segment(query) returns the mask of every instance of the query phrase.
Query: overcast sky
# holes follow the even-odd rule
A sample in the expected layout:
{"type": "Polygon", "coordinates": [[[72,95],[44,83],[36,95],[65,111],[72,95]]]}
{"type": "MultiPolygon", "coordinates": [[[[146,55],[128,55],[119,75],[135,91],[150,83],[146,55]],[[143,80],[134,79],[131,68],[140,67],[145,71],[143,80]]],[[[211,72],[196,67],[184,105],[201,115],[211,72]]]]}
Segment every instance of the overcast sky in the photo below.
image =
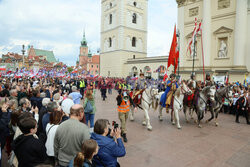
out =
{"type": "MultiPolygon", "coordinates": [[[[56,58],[65,63],[73,66],[78,57],[80,44],[83,34],[84,26],[86,31],[86,37],[91,51],[95,53],[100,46],[100,32],[101,0],[0,0],[0,55],[4,54],[8,52],[15,52],[21,54],[21,46],[22,44],[35,46],[33,48],[42,49],[53,50],[56,58]]],[[[148,0],[148,56],[156,56],[167,55],[169,51],[171,43],[174,27],[177,22],[177,5],[175,0],[148,0]]]]}

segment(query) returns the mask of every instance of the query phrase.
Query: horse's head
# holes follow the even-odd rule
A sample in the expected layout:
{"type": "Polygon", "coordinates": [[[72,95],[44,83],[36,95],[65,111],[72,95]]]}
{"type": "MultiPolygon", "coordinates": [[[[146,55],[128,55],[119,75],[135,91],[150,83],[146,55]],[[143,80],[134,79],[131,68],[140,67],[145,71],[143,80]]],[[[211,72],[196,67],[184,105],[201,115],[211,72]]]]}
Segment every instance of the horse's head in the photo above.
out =
{"type": "Polygon", "coordinates": [[[227,89],[227,94],[226,97],[227,95],[226,99],[227,97],[229,101],[233,102],[233,92],[232,87],[228,86],[227,89]]]}
{"type": "Polygon", "coordinates": [[[185,94],[191,95],[193,93],[191,89],[184,83],[186,82],[182,82],[181,86],[180,84],[181,90],[181,91],[184,95],[185,94]]]}

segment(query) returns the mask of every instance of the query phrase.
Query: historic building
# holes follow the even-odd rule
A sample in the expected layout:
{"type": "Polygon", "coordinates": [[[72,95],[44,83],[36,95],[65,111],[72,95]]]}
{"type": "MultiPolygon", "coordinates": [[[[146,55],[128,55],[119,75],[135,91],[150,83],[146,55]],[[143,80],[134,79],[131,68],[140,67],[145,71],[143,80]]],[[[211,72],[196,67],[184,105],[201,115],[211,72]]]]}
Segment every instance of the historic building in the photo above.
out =
{"type": "Polygon", "coordinates": [[[29,44],[28,49],[28,58],[31,59],[32,59],[37,56],[42,57],[42,58],[47,60],[50,63],[56,63],[57,61],[54,55],[53,51],[44,50],[40,49],[37,49],[33,48],[32,44],[31,47],[29,44]]]}
{"type": "MultiPolygon", "coordinates": [[[[191,38],[194,27],[194,22],[196,17],[198,24],[202,21],[202,33],[205,71],[215,76],[223,76],[228,73],[230,76],[230,81],[243,81],[245,75],[249,75],[250,69],[250,0],[176,0],[178,7],[178,27],[180,34],[180,73],[187,77],[190,76],[192,69],[193,57],[187,51],[187,45],[191,38]]],[[[198,74],[198,78],[201,79],[203,66],[201,40],[201,34],[198,34],[195,46],[197,53],[194,58],[194,64],[196,74],[198,74]]]]}
{"type": "Polygon", "coordinates": [[[76,62],[77,66],[80,66],[81,69],[87,72],[91,75],[99,75],[100,73],[100,56],[98,55],[93,55],[89,49],[88,48],[86,37],[84,32],[82,41],[81,42],[79,58],[79,61],[76,62]]]}

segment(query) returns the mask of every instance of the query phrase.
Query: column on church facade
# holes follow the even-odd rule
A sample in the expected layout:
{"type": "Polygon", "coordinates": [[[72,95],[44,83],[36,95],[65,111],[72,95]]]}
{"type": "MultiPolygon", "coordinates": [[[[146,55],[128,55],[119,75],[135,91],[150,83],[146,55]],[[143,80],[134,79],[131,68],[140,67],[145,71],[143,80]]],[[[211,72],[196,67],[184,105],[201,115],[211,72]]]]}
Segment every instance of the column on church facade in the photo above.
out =
{"type": "Polygon", "coordinates": [[[184,52],[185,54],[184,50],[185,46],[184,45],[184,37],[185,39],[184,34],[184,6],[179,6],[178,9],[178,23],[177,28],[179,29],[180,35],[180,39],[179,43],[180,42],[179,46],[180,46],[179,56],[181,57],[179,57],[180,63],[180,67],[184,66],[183,65],[184,57],[184,52]]]}
{"type": "Polygon", "coordinates": [[[204,57],[204,61],[205,67],[208,66],[210,66],[211,48],[211,1],[209,0],[203,0],[203,20],[202,24],[203,24],[202,28],[203,42],[204,57]]]}
{"type": "Polygon", "coordinates": [[[234,41],[234,65],[237,66],[243,66],[247,63],[245,63],[246,59],[247,35],[247,0],[237,0],[236,7],[236,15],[234,41]]]}
{"type": "Polygon", "coordinates": [[[248,29],[247,34],[248,34],[247,37],[247,46],[246,61],[246,65],[249,72],[250,70],[250,30],[249,32],[250,28],[250,0],[248,0],[248,7],[247,11],[248,9],[247,24],[247,31],[248,29]]]}

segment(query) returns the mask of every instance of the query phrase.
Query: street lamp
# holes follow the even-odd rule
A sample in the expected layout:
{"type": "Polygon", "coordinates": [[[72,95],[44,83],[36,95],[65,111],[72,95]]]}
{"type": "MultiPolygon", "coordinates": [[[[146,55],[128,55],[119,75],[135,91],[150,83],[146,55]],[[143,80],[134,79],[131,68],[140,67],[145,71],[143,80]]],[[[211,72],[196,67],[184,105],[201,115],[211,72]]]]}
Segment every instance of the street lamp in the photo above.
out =
{"type": "MultiPolygon", "coordinates": [[[[177,42],[178,40],[178,44],[177,47],[180,54],[180,32],[178,28],[177,31],[176,35],[178,39],[177,42]]],[[[178,77],[179,75],[179,59],[180,55],[178,58],[178,77]]]]}
{"type": "Polygon", "coordinates": [[[23,56],[23,60],[22,67],[24,67],[24,59],[25,49],[25,45],[22,45],[22,51],[21,49],[23,56]]]}

